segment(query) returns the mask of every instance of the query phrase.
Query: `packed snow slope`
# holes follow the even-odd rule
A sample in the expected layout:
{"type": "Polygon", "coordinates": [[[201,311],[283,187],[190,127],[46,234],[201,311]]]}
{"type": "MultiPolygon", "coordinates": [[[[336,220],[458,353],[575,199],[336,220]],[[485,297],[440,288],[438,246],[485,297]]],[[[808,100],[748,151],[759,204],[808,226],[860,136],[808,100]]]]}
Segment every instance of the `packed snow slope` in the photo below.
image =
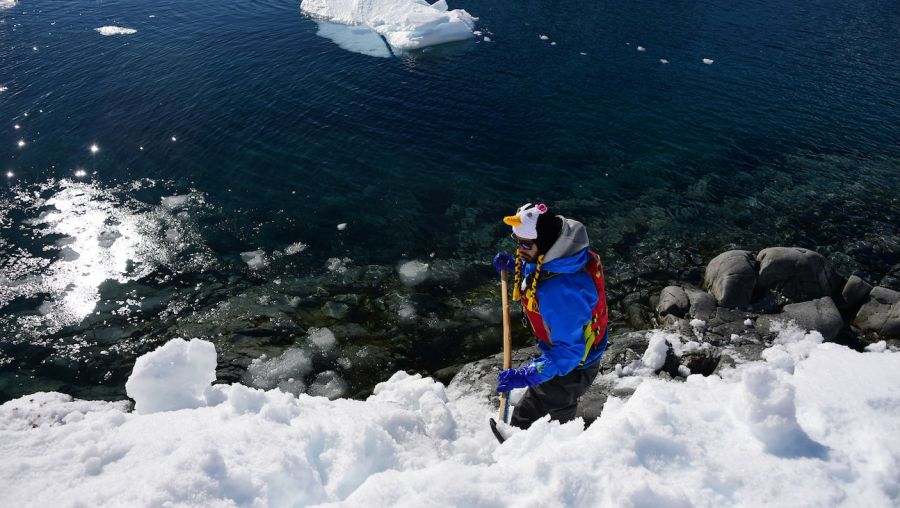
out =
{"type": "MultiPolygon", "coordinates": [[[[727,506],[898,506],[900,497],[900,354],[891,351],[858,353],[836,344],[823,344],[821,335],[788,329],[765,354],[765,361],[743,364],[719,377],[689,376],[686,382],[666,381],[651,375],[657,348],[651,347],[632,375],[607,374],[607,379],[638,386],[630,400],[609,399],[600,418],[585,431],[580,420],[561,425],[543,419],[527,431],[516,431],[504,445],[497,445],[486,424],[494,409],[456,383],[447,388],[429,378],[398,372],[365,401],[293,395],[276,390],[264,391],[240,385],[213,385],[216,352],[210,342],[174,340],[138,360],[126,389],[137,405],[131,412],[127,402],[79,401],[58,393],[38,393],[0,405],[0,494],[6,506],[467,506],[644,506],[648,507],[727,506]]],[[[675,336],[653,331],[652,343],[675,336]]]]}
{"type": "Polygon", "coordinates": [[[432,5],[424,0],[301,0],[301,11],[318,19],[354,26],[365,26],[371,28],[381,35],[394,48],[401,50],[410,50],[443,43],[463,40],[473,37],[473,30],[476,19],[463,9],[449,10],[446,0],[439,0],[432,5]]]}

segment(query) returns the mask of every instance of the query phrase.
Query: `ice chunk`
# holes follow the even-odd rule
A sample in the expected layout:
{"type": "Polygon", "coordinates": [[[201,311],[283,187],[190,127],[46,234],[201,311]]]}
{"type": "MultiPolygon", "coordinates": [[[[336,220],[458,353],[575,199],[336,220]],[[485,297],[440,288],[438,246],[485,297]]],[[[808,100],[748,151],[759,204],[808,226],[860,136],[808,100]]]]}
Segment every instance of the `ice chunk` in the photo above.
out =
{"type": "Polygon", "coordinates": [[[667,64],[670,62],[666,59],[660,59],[660,63],[663,64],[667,64]]]}
{"type": "Polygon", "coordinates": [[[317,328],[313,327],[308,330],[308,335],[310,342],[311,342],[321,349],[328,350],[335,346],[336,338],[333,332],[327,328],[317,328]]]}
{"type": "MultiPolygon", "coordinates": [[[[277,357],[269,359],[263,356],[252,361],[244,376],[245,381],[258,388],[269,389],[281,386],[286,382],[289,384],[297,382],[292,380],[300,379],[310,373],[312,366],[311,359],[308,353],[298,348],[290,348],[277,357]]],[[[289,388],[284,391],[293,391],[289,388]]]]}
{"type": "Polygon", "coordinates": [[[313,382],[309,387],[307,393],[312,396],[325,397],[332,400],[342,397],[346,391],[347,387],[346,383],[340,378],[336,372],[332,371],[325,371],[318,374],[313,382]]]}
{"type": "Polygon", "coordinates": [[[347,227],[347,223],[341,223],[337,225],[337,230],[342,231],[346,229],[347,227]]]}
{"type": "Polygon", "coordinates": [[[139,357],[126,383],[126,392],[135,402],[135,410],[141,414],[201,407],[206,404],[204,393],[215,379],[216,353],[213,343],[198,339],[188,341],[181,339],[173,339],[151,353],[139,357]]]}
{"type": "Polygon", "coordinates": [[[429,265],[420,261],[408,261],[399,265],[398,270],[400,278],[402,283],[408,286],[414,286],[424,281],[428,276],[429,265]]]}
{"type": "Polygon", "coordinates": [[[540,39],[545,41],[550,39],[549,38],[547,35],[543,35],[543,34],[539,36],[540,39]]]}
{"type": "Polygon", "coordinates": [[[713,64],[714,60],[712,59],[707,58],[703,58],[702,61],[704,64],[709,65],[713,64]]]}
{"type": "Polygon", "coordinates": [[[637,46],[637,51],[642,52],[646,51],[646,48],[642,46],[637,46]]]}
{"type": "Polygon", "coordinates": [[[335,258],[329,258],[326,262],[326,267],[328,271],[334,272],[340,274],[346,273],[348,269],[347,265],[352,261],[349,257],[341,258],[333,257],[335,258]]]}
{"type": "Polygon", "coordinates": [[[410,50],[438,44],[471,38],[476,19],[463,9],[446,10],[446,3],[440,0],[434,5],[430,5],[424,0],[301,0],[301,10],[308,15],[328,21],[354,26],[365,26],[377,31],[392,47],[402,50],[410,50]]]}
{"type": "Polygon", "coordinates": [[[286,247],[284,251],[285,255],[294,255],[299,253],[303,251],[308,248],[307,244],[298,241],[286,247]]]}
{"type": "MultiPolygon", "coordinates": [[[[0,9],[8,9],[16,6],[17,2],[17,0],[0,0],[0,9]]],[[[0,91],[5,91],[5,87],[1,87],[0,91]]]]}
{"type": "Polygon", "coordinates": [[[750,327],[754,324],[752,320],[748,318],[749,319],[745,319],[743,323],[745,327],[750,327]]]}
{"type": "Polygon", "coordinates": [[[185,207],[188,203],[190,199],[190,194],[184,195],[178,195],[165,197],[161,198],[161,204],[165,207],[171,209],[179,209],[185,207]]]}
{"type": "Polygon", "coordinates": [[[353,52],[375,57],[388,58],[392,56],[392,52],[383,38],[374,30],[368,27],[352,26],[320,20],[317,22],[318,26],[317,35],[330,40],[343,49],[353,52]]]}
{"type": "Polygon", "coordinates": [[[240,253],[241,258],[248,266],[252,270],[257,270],[266,266],[268,262],[265,251],[261,250],[256,250],[254,251],[249,251],[240,253]]]}
{"type": "Polygon", "coordinates": [[[99,33],[105,36],[122,35],[128,35],[133,34],[138,31],[134,29],[116,26],[104,26],[94,29],[99,33]]]}
{"type": "Polygon", "coordinates": [[[483,38],[484,42],[492,42],[492,39],[490,37],[486,36],[483,38]]]}

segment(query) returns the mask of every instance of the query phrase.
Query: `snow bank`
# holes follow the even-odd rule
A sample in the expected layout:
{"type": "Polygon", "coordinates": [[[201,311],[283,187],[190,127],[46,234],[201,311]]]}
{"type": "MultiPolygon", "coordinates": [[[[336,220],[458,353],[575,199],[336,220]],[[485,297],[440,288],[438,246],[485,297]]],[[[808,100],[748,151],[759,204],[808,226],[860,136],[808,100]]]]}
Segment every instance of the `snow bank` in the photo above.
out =
{"type": "Polygon", "coordinates": [[[195,408],[205,405],[205,391],[215,379],[216,353],[212,343],[194,338],[190,342],[175,338],[153,352],[139,357],[126,384],[126,392],[135,402],[135,410],[142,415],[156,412],[195,408]]]}
{"type": "MultiPolygon", "coordinates": [[[[630,399],[609,398],[599,419],[585,430],[580,420],[561,425],[541,419],[527,431],[513,431],[504,445],[498,446],[485,421],[496,412],[482,397],[455,385],[447,388],[429,378],[398,372],[364,401],[293,395],[278,390],[264,391],[240,385],[210,385],[216,360],[210,343],[174,341],[138,360],[128,391],[137,400],[139,412],[129,412],[123,403],[75,401],[61,394],[34,394],[0,405],[0,483],[8,506],[55,506],[62,500],[75,505],[305,506],[331,502],[349,506],[811,506],[896,507],[900,501],[900,441],[892,439],[900,425],[900,353],[859,353],[795,329],[784,329],[774,350],[783,352],[775,364],[765,361],[745,363],[719,377],[690,375],[685,382],[667,381],[651,375],[620,380],[641,380],[630,399]],[[515,488],[498,488],[515,478],[515,488]],[[157,412],[143,414],[155,402],[157,412]]],[[[334,372],[316,379],[316,391],[326,395],[339,378],[334,372]]],[[[676,339],[669,334],[655,340],[683,348],[690,338],[676,339]]],[[[269,366],[287,365],[295,355],[287,355],[269,366]]]]}
{"type": "Polygon", "coordinates": [[[462,40],[473,37],[472,31],[476,19],[463,9],[449,10],[445,0],[440,0],[431,6],[424,0],[301,0],[301,11],[318,19],[354,26],[365,26],[377,31],[392,47],[402,50],[410,50],[443,43],[462,40]]]}
{"type": "Polygon", "coordinates": [[[95,28],[95,30],[102,35],[106,36],[121,35],[127,35],[134,34],[138,30],[129,28],[116,26],[102,26],[104,27],[95,28]]]}

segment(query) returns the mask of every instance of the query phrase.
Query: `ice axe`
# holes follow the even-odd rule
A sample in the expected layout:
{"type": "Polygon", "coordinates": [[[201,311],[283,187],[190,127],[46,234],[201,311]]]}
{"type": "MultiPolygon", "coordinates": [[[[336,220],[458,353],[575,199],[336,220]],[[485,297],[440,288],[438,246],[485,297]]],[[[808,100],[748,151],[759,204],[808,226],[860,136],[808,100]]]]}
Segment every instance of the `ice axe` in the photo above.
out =
{"type": "MultiPolygon", "coordinates": [[[[500,274],[501,284],[501,292],[503,328],[503,370],[508,370],[511,366],[511,339],[509,305],[508,292],[508,272],[515,268],[515,262],[512,257],[504,253],[498,253],[493,260],[493,264],[500,274]]],[[[508,392],[502,392],[500,396],[500,405],[497,420],[508,424],[508,411],[509,407],[508,392]]],[[[492,418],[490,421],[491,430],[500,443],[504,443],[505,437],[498,431],[496,421],[492,418]]]]}

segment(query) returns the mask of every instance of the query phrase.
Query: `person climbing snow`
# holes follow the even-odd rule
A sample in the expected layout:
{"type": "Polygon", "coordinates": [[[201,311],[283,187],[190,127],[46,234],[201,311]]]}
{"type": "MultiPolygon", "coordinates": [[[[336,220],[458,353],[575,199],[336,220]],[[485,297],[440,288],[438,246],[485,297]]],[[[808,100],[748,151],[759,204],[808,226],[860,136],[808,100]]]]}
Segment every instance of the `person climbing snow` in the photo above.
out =
{"type": "Polygon", "coordinates": [[[587,231],[583,223],[552,213],[544,203],[533,206],[529,203],[519,208],[515,215],[504,217],[503,222],[512,227],[512,237],[516,244],[516,256],[514,262],[508,255],[500,254],[493,260],[496,268],[514,271],[513,300],[520,303],[538,342],[541,355],[520,368],[503,370],[498,375],[498,392],[506,392],[515,388],[528,388],[515,408],[509,423],[523,429],[547,414],[554,420],[564,423],[575,418],[579,398],[585,393],[599,373],[600,361],[608,344],[607,311],[604,279],[600,257],[590,249],[587,231]]]}

